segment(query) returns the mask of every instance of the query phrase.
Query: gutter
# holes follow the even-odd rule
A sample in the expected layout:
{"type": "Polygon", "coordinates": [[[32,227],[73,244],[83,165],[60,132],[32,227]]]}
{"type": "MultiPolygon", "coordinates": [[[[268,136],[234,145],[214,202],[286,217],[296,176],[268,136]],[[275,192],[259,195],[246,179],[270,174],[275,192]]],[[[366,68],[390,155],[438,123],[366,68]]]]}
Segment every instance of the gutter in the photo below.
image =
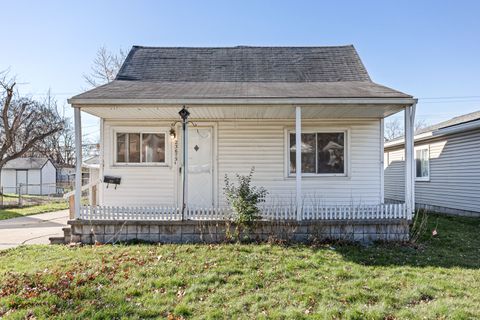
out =
{"type": "Polygon", "coordinates": [[[336,105],[343,104],[347,105],[358,104],[382,104],[405,105],[411,105],[417,102],[417,99],[405,97],[407,98],[303,98],[299,97],[289,98],[227,98],[171,98],[149,99],[106,99],[96,98],[92,99],[80,98],[71,98],[66,101],[74,107],[79,107],[91,105],[95,105],[99,107],[105,106],[106,107],[125,105],[143,105],[145,106],[152,105],[156,106],[161,105],[236,105],[240,104],[245,105],[256,105],[301,104],[305,105],[309,104],[336,105]]]}

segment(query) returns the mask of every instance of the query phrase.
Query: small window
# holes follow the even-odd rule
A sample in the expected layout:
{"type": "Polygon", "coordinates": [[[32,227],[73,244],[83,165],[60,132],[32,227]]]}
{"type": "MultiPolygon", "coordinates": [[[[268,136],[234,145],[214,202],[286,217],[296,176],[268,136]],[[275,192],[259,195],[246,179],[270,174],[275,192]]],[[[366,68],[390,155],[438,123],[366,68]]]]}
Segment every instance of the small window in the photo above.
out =
{"type": "Polygon", "coordinates": [[[415,149],[415,162],[416,180],[421,181],[429,181],[429,152],[428,145],[427,147],[423,147],[421,148],[415,149]]]}
{"type": "Polygon", "coordinates": [[[117,149],[116,160],[117,163],[165,163],[165,143],[166,137],[165,133],[116,133],[116,145],[117,149]]]}
{"type": "MultiPolygon", "coordinates": [[[[329,175],[345,175],[345,132],[316,132],[312,133],[301,133],[302,174],[329,175]]],[[[295,174],[296,170],[296,138],[295,133],[289,133],[289,174],[295,174]]]]}

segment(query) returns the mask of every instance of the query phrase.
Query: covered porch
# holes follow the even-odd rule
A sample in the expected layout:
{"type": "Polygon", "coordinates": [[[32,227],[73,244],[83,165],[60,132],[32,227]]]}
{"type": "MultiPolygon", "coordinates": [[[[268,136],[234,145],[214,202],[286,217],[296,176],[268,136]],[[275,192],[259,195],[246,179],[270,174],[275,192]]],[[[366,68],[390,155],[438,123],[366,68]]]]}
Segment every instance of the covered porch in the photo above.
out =
{"type": "MultiPolygon", "coordinates": [[[[75,101],[75,120],[76,146],[81,146],[81,111],[100,117],[102,137],[101,142],[100,173],[101,181],[91,182],[100,185],[104,182],[104,158],[106,150],[103,132],[106,123],[111,122],[137,121],[141,123],[164,122],[172,124],[178,148],[178,169],[180,173],[178,183],[175,187],[178,191],[178,200],[174,203],[150,205],[137,203],[116,205],[101,202],[97,204],[81,205],[81,190],[76,188],[74,218],[78,220],[155,221],[181,221],[230,220],[234,217],[231,209],[221,200],[212,201],[211,205],[192,203],[189,198],[189,178],[188,148],[184,148],[188,143],[188,128],[204,123],[241,122],[253,121],[259,126],[284,121],[291,123],[296,145],[302,145],[302,134],[318,124],[353,123],[365,121],[379,121],[379,133],[376,137],[378,154],[377,168],[379,177],[379,200],[351,200],[350,203],[321,200],[312,200],[310,192],[313,181],[320,179],[328,184],[339,178],[346,181],[350,179],[352,163],[346,164],[345,176],[313,177],[302,171],[302,166],[297,166],[302,174],[292,174],[283,178],[290,183],[291,198],[281,203],[279,201],[261,204],[261,219],[269,221],[332,221],[388,220],[395,219],[410,221],[412,217],[414,199],[413,158],[413,128],[416,100],[409,98],[369,98],[257,99],[253,102],[249,99],[218,99],[218,101],[195,99],[128,101],[75,101]],[[404,110],[405,116],[406,147],[405,154],[406,163],[405,186],[406,202],[398,204],[384,204],[383,199],[383,119],[388,116],[404,110]],[[178,113],[185,105],[190,115],[184,122],[178,113]]],[[[296,163],[302,163],[302,148],[296,148],[291,155],[296,163]]],[[[219,185],[213,187],[214,197],[220,198],[221,189],[219,185]]],[[[82,162],[81,148],[77,147],[77,164],[82,162]]],[[[215,172],[215,180],[222,179],[219,172],[215,172]]]]}

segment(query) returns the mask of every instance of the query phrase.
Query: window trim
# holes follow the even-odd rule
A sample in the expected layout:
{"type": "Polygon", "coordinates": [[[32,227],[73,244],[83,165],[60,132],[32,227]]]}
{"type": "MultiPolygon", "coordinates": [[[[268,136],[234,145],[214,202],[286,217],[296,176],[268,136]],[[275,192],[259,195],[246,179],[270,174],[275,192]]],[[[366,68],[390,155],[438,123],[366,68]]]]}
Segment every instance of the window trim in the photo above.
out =
{"type": "MultiPolygon", "coordinates": [[[[350,176],[350,130],[346,128],[315,128],[311,127],[309,128],[302,128],[302,134],[311,133],[344,133],[344,173],[306,173],[302,172],[302,177],[311,178],[326,178],[328,177],[345,178],[350,176]]],[[[295,128],[286,128],[285,131],[285,178],[296,178],[296,173],[290,172],[290,134],[295,134],[295,128]]],[[[318,170],[318,161],[316,158],[316,170],[318,170]]],[[[318,144],[318,140],[316,139],[316,144],[318,144]]]]}
{"type": "Polygon", "coordinates": [[[120,167],[164,167],[169,166],[168,161],[170,152],[169,147],[169,136],[166,130],[153,130],[149,128],[133,128],[119,127],[112,130],[113,136],[113,166],[120,167]],[[140,162],[117,162],[117,134],[129,134],[131,133],[138,133],[140,136],[140,162]],[[165,138],[165,156],[163,162],[142,162],[142,150],[143,134],[163,134],[165,138]]]}
{"type": "Polygon", "coordinates": [[[428,143],[427,145],[417,146],[414,149],[414,163],[415,181],[424,182],[429,182],[430,180],[430,146],[428,143]],[[417,177],[417,160],[417,151],[419,150],[427,150],[428,166],[428,176],[424,177],[417,177]]]}

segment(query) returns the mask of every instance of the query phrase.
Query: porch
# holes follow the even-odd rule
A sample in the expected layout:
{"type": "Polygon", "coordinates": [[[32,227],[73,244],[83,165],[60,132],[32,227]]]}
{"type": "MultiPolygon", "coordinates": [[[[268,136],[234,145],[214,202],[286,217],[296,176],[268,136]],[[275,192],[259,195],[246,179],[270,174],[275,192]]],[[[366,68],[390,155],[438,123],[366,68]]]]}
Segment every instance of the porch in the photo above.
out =
{"type": "MultiPolygon", "coordinates": [[[[178,115],[181,107],[170,105],[132,105],[111,107],[104,105],[75,106],[76,131],[78,139],[77,145],[81,145],[81,110],[101,118],[101,134],[100,177],[113,176],[124,177],[118,188],[99,182],[100,201],[98,205],[80,206],[77,200],[74,219],[117,220],[206,220],[231,219],[231,213],[221,195],[222,191],[221,179],[225,175],[234,175],[255,165],[259,176],[258,185],[264,185],[277,198],[291,197],[280,204],[276,201],[268,201],[262,208],[262,220],[323,220],[388,219],[393,217],[411,220],[413,197],[413,152],[408,147],[404,155],[407,160],[406,181],[406,202],[400,205],[387,205],[383,203],[383,117],[404,110],[407,136],[412,136],[415,99],[324,99],[323,103],[310,101],[300,105],[247,105],[229,105],[224,101],[217,105],[192,104],[187,107],[191,116],[183,119],[178,115]],[[345,150],[343,172],[324,175],[304,173],[304,134],[319,131],[340,132],[345,140],[345,150]],[[135,128],[162,133],[165,137],[165,164],[160,166],[118,164],[114,154],[117,147],[118,132],[132,132],[135,128]],[[213,136],[206,148],[211,185],[202,180],[195,180],[196,169],[192,169],[192,154],[198,154],[196,146],[203,141],[191,133],[198,132],[213,136]],[[163,186],[156,193],[157,185],[149,184],[148,199],[145,195],[139,196],[138,189],[145,186],[145,180],[133,185],[139,174],[141,178],[170,181],[171,186],[163,186]],[[306,199],[318,191],[324,198],[320,201],[307,203],[306,199]],[[302,163],[297,174],[292,169],[292,163],[302,163]],[[212,200],[199,202],[207,197],[212,200]],[[375,179],[367,178],[369,174],[375,179]]],[[[79,190],[75,195],[79,199],[81,194],[79,190]]]]}

